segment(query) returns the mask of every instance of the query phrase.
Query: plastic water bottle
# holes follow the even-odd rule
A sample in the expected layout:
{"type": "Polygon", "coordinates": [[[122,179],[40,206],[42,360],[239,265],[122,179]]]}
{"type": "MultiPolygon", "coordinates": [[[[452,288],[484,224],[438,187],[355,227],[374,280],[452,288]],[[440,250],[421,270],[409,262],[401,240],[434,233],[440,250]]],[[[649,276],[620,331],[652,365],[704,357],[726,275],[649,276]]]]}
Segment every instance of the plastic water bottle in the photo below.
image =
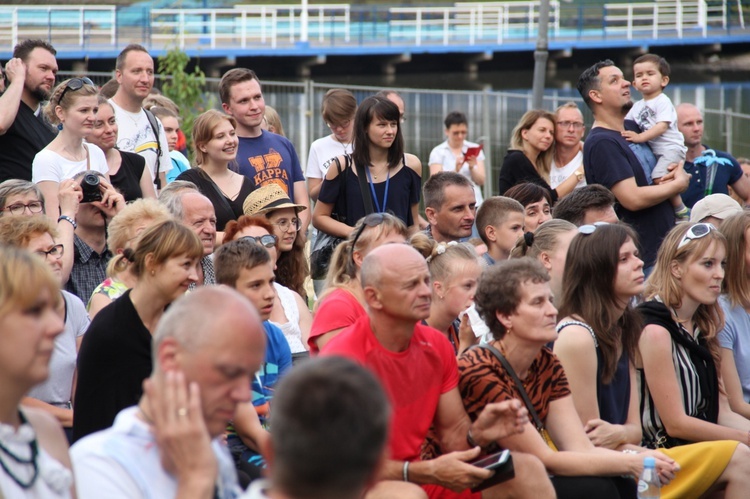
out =
{"type": "Polygon", "coordinates": [[[660,488],[661,486],[659,478],[655,468],[655,459],[652,457],[644,457],[644,467],[638,482],[637,495],[638,499],[649,499],[660,498],[660,488]]]}

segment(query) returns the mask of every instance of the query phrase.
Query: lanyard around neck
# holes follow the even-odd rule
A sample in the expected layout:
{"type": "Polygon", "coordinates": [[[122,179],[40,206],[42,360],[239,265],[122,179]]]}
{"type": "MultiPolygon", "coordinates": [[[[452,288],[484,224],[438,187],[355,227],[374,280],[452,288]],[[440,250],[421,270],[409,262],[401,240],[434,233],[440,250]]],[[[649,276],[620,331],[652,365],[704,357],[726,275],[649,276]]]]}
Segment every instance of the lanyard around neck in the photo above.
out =
{"type": "Polygon", "coordinates": [[[372,178],[369,168],[365,168],[374,204],[375,204],[376,212],[381,213],[385,212],[386,208],[389,190],[390,172],[390,168],[388,168],[388,172],[385,184],[385,191],[384,193],[382,209],[377,197],[372,178]]]}

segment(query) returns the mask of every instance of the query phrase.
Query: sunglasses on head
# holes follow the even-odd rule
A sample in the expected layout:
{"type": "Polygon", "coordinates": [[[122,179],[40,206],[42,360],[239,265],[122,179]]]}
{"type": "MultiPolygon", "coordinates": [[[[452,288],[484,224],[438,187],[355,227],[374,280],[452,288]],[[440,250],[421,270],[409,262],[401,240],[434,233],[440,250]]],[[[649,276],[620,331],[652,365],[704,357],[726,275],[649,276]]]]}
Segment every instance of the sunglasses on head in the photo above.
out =
{"type": "Polygon", "coordinates": [[[362,222],[355,235],[353,239],[352,245],[352,249],[356,247],[356,244],[361,235],[366,227],[374,227],[382,224],[385,219],[385,213],[371,213],[363,218],[362,222]]]}
{"type": "Polygon", "coordinates": [[[592,224],[588,224],[578,227],[578,231],[580,234],[587,235],[593,234],[596,230],[598,228],[605,225],[609,225],[609,222],[596,222],[592,224]]]}
{"type": "Polygon", "coordinates": [[[244,239],[252,241],[255,244],[259,244],[266,248],[272,248],[276,247],[277,237],[274,235],[267,234],[262,236],[244,236],[239,239],[244,239]]]}
{"type": "Polygon", "coordinates": [[[699,239],[707,235],[712,230],[717,230],[713,224],[707,223],[699,223],[692,226],[686,233],[681,240],[677,247],[678,250],[687,244],[692,240],[699,239]]]}
{"type": "Polygon", "coordinates": [[[95,86],[92,80],[86,77],[81,78],[74,78],[69,80],[66,85],[58,100],[58,104],[63,101],[64,97],[68,90],[77,91],[81,89],[84,85],[88,85],[95,86]]]}

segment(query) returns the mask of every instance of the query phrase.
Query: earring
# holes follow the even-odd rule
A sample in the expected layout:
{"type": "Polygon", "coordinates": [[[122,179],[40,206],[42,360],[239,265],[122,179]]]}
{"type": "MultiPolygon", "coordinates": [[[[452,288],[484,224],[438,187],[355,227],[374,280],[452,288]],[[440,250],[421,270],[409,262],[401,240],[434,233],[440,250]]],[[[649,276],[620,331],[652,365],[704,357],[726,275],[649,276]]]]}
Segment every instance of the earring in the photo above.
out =
{"type": "Polygon", "coordinates": [[[60,131],[64,130],[63,129],[63,124],[61,123],[60,122],[57,126],[57,130],[60,131]]]}
{"type": "Polygon", "coordinates": [[[152,271],[150,272],[153,277],[155,275],[155,271],[154,270],[150,270],[152,271]]]}

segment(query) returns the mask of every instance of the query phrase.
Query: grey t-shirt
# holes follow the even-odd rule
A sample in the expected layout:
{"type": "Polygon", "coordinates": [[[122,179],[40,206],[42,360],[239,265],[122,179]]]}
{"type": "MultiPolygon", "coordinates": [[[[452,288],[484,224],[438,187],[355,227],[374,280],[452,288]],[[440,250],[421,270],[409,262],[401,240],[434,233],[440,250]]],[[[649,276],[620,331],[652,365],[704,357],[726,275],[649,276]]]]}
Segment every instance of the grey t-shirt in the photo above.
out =
{"type": "Polygon", "coordinates": [[[722,331],[719,332],[718,339],[721,347],[732,350],[735,363],[743,391],[743,397],[746,402],[750,401],[750,337],[747,336],[750,329],[750,316],[741,305],[732,307],[727,296],[723,295],[719,298],[719,302],[725,314],[725,325],[722,331]]]}
{"type": "Polygon", "coordinates": [[[29,392],[28,396],[59,407],[69,407],[72,393],[72,384],[76,367],[77,354],[76,339],[84,334],[90,324],[90,320],[84,305],[78,297],[64,290],[62,291],[66,309],[66,318],[63,332],[55,338],[55,348],[50,360],[49,369],[49,378],[44,382],[36,386],[29,392]]]}

